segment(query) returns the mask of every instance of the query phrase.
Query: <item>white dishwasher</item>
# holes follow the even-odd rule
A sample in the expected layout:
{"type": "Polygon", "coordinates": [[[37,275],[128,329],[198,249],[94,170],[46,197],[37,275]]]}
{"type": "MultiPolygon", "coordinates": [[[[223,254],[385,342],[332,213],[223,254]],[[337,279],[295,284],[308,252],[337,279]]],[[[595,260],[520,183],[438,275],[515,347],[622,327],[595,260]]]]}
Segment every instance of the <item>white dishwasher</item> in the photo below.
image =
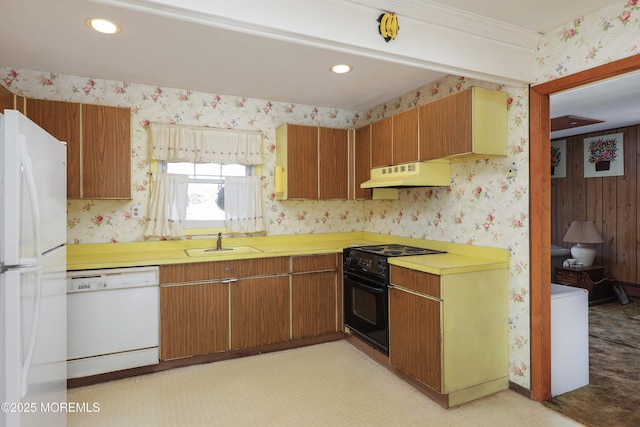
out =
{"type": "Polygon", "coordinates": [[[159,267],[133,267],[98,270],[68,271],[67,276],[67,374],[68,378],[77,378],[159,363],[159,267]]]}

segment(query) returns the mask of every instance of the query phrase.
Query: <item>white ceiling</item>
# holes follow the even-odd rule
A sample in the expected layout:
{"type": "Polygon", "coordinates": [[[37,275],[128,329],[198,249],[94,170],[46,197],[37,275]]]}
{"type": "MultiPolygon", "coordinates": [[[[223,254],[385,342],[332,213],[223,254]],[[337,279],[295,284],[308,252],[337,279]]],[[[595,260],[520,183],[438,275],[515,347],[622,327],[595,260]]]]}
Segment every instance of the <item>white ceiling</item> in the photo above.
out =
{"type": "Polygon", "coordinates": [[[640,124],[640,72],[633,72],[614,78],[600,81],[595,83],[552,95],[550,99],[550,114],[552,118],[572,115],[604,121],[602,123],[552,132],[550,137],[553,139],[617,128],[640,124]]]}
{"type": "MultiPolygon", "coordinates": [[[[432,17],[440,27],[455,28],[456,34],[469,33],[481,41],[503,37],[492,33],[493,29],[514,33],[512,47],[531,53],[542,34],[587,13],[617,2],[613,0],[495,0],[479,2],[475,0],[325,0],[325,4],[314,0],[269,0],[271,8],[261,23],[260,13],[266,3],[238,0],[54,0],[23,0],[3,3],[0,18],[0,65],[11,67],[170,87],[359,111],[364,111],[438,79],[450,72],[461,70],[460,66],[448,68],[442,62],[430,69],[426,61],[411,61],[410,54],[393,52],[403,48],[401,36],[410,37],[416,21],[425,22],[432,17]],[[400,25],[399,38],[377,49],[353,49],[318,32],[323,26],[335,30],[337,37],[350,30],[347,24],[356,19],[336,13],[336,21],[325,23],[317,8],[319,3],[345,10],[372,10],[374,16],[385,10],[398,12],[400,25]],[[90,31],[84,23],[88,17],[104,17],[117,21],[123,30],[117,36],[105,36],[90,31]],[[355,69],[352,73],[340,76],[327,72],[330,65],[347,62],[355,69]],[[299,17],[279,31],[266,25],[275,26],[291,16],[299,17]]],[[[450,52],[452,62],[464,63],[459,52],[450,52]]],[[[469,77],[483,73],[469,65],[469,77]]],[[[377,22],[371,22],[377,43],[377,22]]],[[[431,41],[422,48],[427,51],[435,46],[431,41]]]]}

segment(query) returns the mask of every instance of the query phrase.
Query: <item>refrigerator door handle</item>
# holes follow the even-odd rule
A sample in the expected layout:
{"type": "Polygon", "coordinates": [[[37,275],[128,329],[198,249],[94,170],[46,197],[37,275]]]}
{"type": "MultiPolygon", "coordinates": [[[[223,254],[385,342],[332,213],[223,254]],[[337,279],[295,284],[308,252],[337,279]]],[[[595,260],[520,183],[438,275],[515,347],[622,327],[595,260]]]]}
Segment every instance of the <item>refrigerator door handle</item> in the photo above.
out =
{"type": "MultiPolygon", "coordinates": [[[[21,398],[25,397],[28,391],[28,376],[31,366],[35,349],[36,342],[38,331],[40,312],[42,288],[42,267],[34,267],[32,268],[24,269],[24,272],[34,272],[36,276],[33,309],[31,328],[27,350],[24,359],[22,369],[22,375],[21,398]]],[[[20,331],[20,336],[22,336],[22,331],[20,331]]],[[[22,323],[20,323],[21,327],[22,329],[22,323]]]]}
{"type": "Polygon", "coordinates": [[[21,264],[39,264],[41,261],[40,236],[40,209],[38,199],[37,189],[31,161],[27,149],[27,142],[25,136],[21,134],[20,147],[20,160],[25,180],[31,208],[31,216],[33,224],[33,231],[34,258],[27,258],[22,260],[21,264]]]}

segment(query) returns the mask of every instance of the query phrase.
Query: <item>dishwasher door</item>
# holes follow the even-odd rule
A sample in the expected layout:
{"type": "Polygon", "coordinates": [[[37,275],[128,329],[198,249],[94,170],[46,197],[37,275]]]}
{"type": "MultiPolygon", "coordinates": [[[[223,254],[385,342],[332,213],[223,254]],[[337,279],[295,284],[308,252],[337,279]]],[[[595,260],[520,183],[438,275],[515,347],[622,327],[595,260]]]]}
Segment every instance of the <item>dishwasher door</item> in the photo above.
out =
{"type": "Polygon", "coordinates": [[[159,363],[159,284],[157,267],[141,267],[101,270],[91,270],[68,272],[67,279],[67,328],[68,378],[76,378],[159,363]]]}

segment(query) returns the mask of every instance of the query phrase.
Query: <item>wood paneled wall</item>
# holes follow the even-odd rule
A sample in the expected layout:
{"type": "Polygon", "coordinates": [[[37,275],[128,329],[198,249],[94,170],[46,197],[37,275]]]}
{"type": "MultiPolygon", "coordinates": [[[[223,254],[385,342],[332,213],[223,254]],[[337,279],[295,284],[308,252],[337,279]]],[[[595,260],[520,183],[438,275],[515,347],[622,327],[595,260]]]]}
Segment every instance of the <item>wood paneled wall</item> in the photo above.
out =
{"type": "Polygon", "coordinates": [[[573,220],[593,221],[603,237],[605,243],[596,245],[597,253],[594,265],[604,265],[606,270],[618,280],[631,283],[640,283],[640,219],[638,215],[639,201],[638,190],[640,190],[640,153],[638,146],[640,135],[640,125],[581,135],[565,138],[567,149],[567,178],[552,178],[551,183],[551,244],[569,248],[573,244],[561,241],[573,220]],[[623,132],[624,158],[624,176],[584,178],[583,138],[623,132]]]}

